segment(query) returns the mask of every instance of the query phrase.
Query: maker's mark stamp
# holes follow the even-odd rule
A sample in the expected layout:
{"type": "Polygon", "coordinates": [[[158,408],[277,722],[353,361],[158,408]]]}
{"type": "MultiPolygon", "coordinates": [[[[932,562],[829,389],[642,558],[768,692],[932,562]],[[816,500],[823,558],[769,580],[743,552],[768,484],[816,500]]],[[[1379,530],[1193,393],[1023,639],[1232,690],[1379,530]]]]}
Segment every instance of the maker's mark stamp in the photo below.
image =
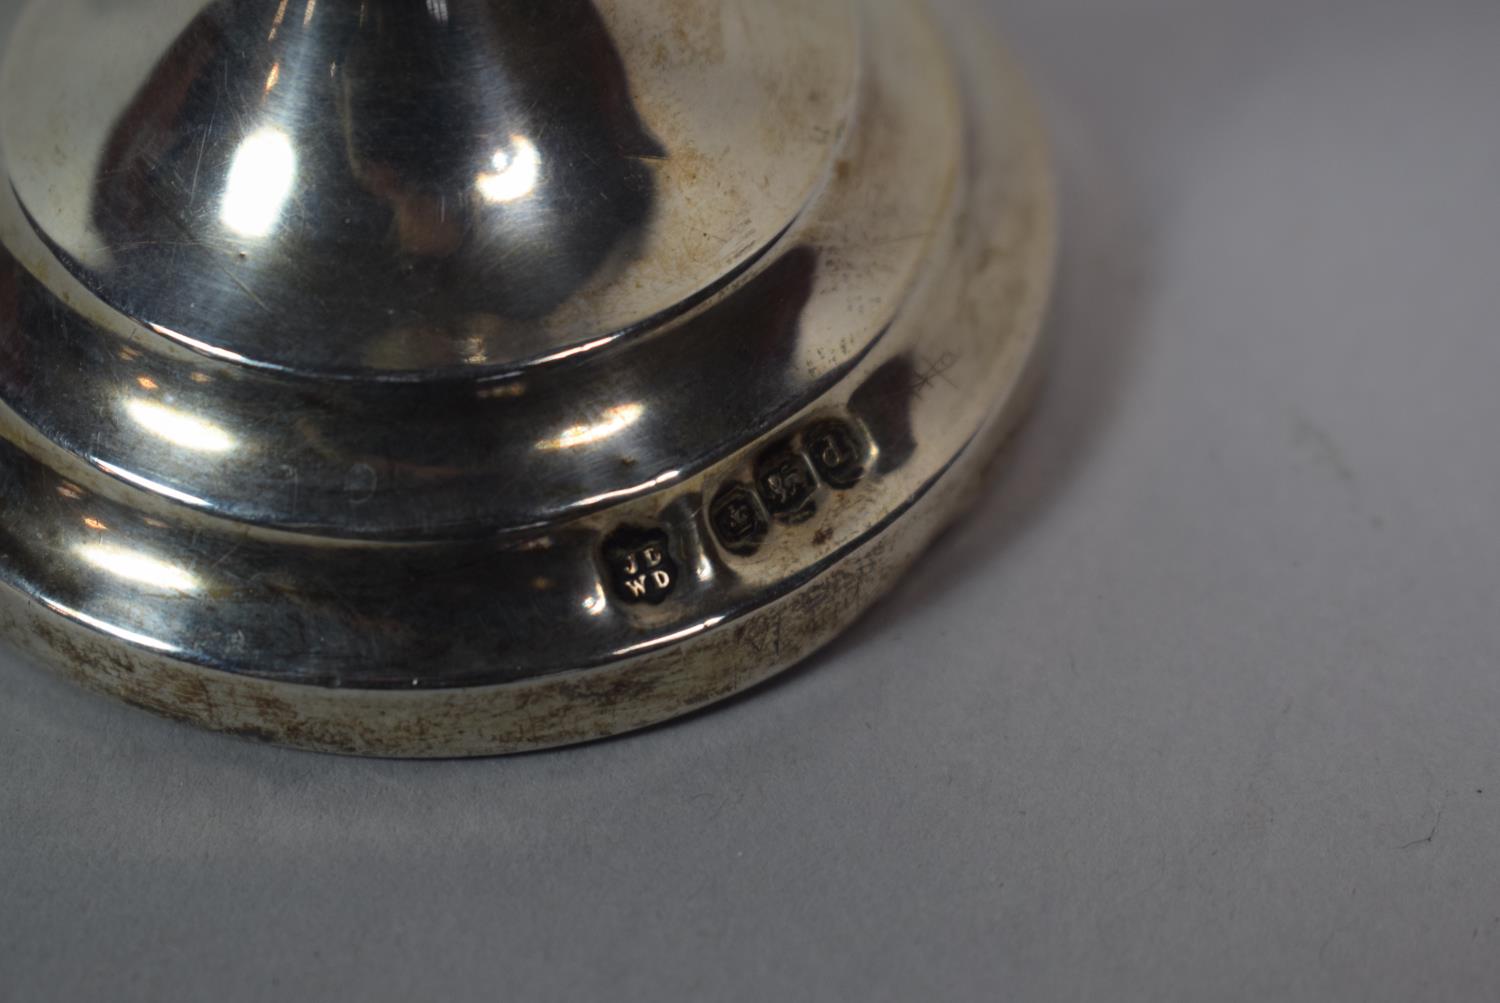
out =
{"type": "Polygon", "coordinates": [[[675,587],[679,570],[670,554],[668,536],[663,530],[626,527],[618,530],[604,541],[603,554],[616,594],[625,602],[659,604],[665,600],[675,587]]]}

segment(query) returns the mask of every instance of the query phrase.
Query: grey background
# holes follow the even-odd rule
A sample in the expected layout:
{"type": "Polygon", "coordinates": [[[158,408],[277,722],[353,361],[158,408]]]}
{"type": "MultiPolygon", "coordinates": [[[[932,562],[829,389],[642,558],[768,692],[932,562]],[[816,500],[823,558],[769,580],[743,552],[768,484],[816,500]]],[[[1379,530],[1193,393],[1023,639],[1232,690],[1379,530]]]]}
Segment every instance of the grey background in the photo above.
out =
{"type": "Polygon", "coordinates": [[[1500,471],[1500,3],[1343,0],[1003,0],[995,5],[1050,107],[1064,173],[1068,239],[1051,387],[983,503],[878,610],[823,656],[746,700],[624,740],[511,760],[417,764],[343,760],[266,748],[160,721],[84,693],[27,664],[0,663],[0,996],[18,999],[538,998],[1494,999],[1500,992],[1500,471]]]}

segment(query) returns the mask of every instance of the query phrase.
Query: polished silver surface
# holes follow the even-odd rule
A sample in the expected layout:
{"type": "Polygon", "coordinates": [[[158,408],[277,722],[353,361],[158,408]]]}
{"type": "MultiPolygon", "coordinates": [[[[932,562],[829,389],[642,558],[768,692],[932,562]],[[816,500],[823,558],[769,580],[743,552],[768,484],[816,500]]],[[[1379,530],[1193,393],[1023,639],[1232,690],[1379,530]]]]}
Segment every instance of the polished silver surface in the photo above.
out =
{"type": "Polygon", "coordinates": [[[448,370],[491,375],[597,342],[685,310],[764,253],[820,182],[853,96],[857,32],[848,0],[770,0],[729,8],[713,2],[313,0],[115,4],[118,15],[100,17],[92,0],[36,3],[17,29],[3,78],[9,170],[22,207],[68,270],[109,305],[158,333],[230,360],[309,374],[425,377],[448,370]]]}
{"type": "Polygon", "coordinates": [[[810,652],[871,603],[953,512],[1026,399],[1052,266],[1055,222],[1044,147],[1017,77],[962,9],[907,0],[312,0],[48,0],[25,9],[0,71],[0,510],[0,622],[9,637],[106,691],[201,723],[319,749],[405,755],[473,754],[554,745],[638,727],[738,691],[810,652]]]}

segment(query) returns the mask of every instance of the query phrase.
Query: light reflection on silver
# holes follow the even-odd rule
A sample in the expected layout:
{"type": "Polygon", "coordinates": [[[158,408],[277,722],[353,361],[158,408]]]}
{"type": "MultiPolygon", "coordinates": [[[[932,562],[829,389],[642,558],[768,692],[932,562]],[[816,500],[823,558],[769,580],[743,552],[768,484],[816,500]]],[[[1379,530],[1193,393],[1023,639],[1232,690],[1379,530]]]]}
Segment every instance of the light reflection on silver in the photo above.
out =
{"type": "Polygon", "coordinates": [[[185,504],[200,508],[207,508],[211,505],[204,499],[179,490],[128,470],[97,457],[90,457],[90,462],[106,473],[144,489],[185,504]]]}
{"type": "Polygon", "coordinates": [[[199,589],[200,583],[197,577],[179,566],[124,547],[102,543],[90,542],[77,545],[74,549],[76,554],[89,565],[121,579],[147,586],[177,592],[193,592],[199,589]]]}
{"type": "Polygon", "coordinates": [[[43,597],[40,601],[51,610],[67,618],[130,643],[165,653],[172,653],[181,650],[178,646],[122,628],[47,598],[43,597]]]}
{"type": "Polygon", "coordinates": [[[447,24],[449,16],[447,0],[427,0],[427,8],[429,13],[435,21],[441,24],[447,24]]]}
{"type": "Polygon", "coordinates": [[[228,228],[244,236],[256,238],[268,236],[275,228],[293,188],[296,175],[297,156],[290,138],[281,130],[266,126],[246,136],[236,152],[226,182],[221,209],[221,219],[228,228]]]}
{"type": "Polygon", "coordinates": [[[683,630],[619,649],[614,652],[614,656],[626,656],[677,642],[705,632],[725,621],[728,617],[723,615],[710,618],[683,630]]]}
{"type": "Polygon", "coordinates": [[[493,171],[481,173],[476,177],[476,186],[481,196],[490,203],[501,204],[516,201],[530,195],[536,188],[541,172],[541,155],[535,144],[525,136],[511,135],[511,150],[497,149],[492,156],[493,171]]]}
{"type": "Polygon", "coordinates": [[[564,430],[559,436],[537,442],[537,449],[545,451],[568,449],[593,444],[617,435],[639,421],[645,411],[644,405],[636,402],[611,407],[605,411],[598,422],[576,425],[564,430]]]}
{"type": "Polygon", "coordinates": [[[271,29],[268,37],[268,41],[274,41],[279,31],[285,16],[289,0],[279,0],[279,5],[273,19],[271,29]]]}
{"type": "Polygon", "coordinates": [[[594,616],[602,615],[608,609],[608,603],[602,585],[596,583],[591,594],[584,599],[582,605],[586,612],[594,616]]]}
{"type": "Polygon", "coordinates": [[[154,435],[180,447],[204,453],[227,453],[235,447],[237,441],[220,426],[178,409],[146,399],[132,398],[125,402],[124,409],[135,422],[154,435]]]}
{"type": "MultiPolygon", "coordinates": [[[[151,323],[147,326],[157,334],[164,336],[205,354],[230,362],[243,362],[247,361],[243,355],[198,340],[156,323],[151,323]]],[[[136,352],[126,357],[128,361],[140,353],[136,352]]]]}
{"type": "Polygon", "coordinates": [[[609,335],[538,358],[535,364],[540,365],[552,363],[575,356],[585,354],[596,350],[618,340],[621,336],[617,334],[609,335]]]}
{"type": "Polygon", "coordinates": [[[601,503],[635,496],[677,480],[682,475],[680,470],[670,470],[642,484],[609,492],[583,499],[580,505],[586,507],[601,503]]]}

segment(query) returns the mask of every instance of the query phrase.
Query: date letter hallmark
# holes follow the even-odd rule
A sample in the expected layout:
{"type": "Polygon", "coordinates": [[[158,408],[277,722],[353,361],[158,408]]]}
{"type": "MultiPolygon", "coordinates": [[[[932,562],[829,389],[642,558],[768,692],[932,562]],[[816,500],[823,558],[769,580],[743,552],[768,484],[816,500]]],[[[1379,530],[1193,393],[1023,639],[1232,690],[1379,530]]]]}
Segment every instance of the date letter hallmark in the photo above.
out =
{"type": "Polygon", "coordinates": [[[803,443],[819,475],[830,487],[841,490],[853,487],[865,476],[865,451],[861,448],[853,430],[842,421],[828,420],[809,427],[803,434],[803,443]]]}
{"type": "Polygon", "coordinates": [[[662,603],[675,588],[678,570],[670,554],[667,534],[659,529],[622,528],[614,533],[605,541],[603,553],[617,596],[628,603],[649,603],[654,605],[662,603]]]}

